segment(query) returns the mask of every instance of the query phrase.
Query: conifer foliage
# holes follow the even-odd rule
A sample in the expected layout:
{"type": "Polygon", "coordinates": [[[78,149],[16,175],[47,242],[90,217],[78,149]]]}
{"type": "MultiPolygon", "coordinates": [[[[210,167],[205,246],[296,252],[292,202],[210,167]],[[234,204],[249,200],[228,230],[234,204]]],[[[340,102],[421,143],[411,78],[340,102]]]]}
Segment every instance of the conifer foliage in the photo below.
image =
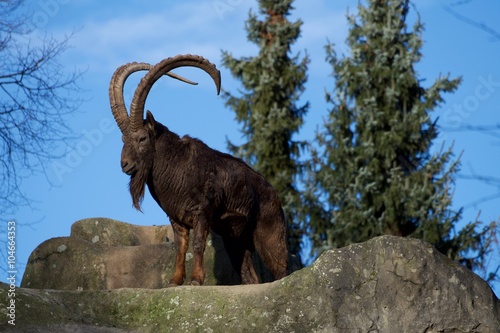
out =
{"type": "Polygon", "coordinates": [[[292,0],[259,0],[259,16],[251,11],[246,24],[248,39],[260,48],[257,56],[237,59],[227,52],[223,52],[223,65],[229,69],[234,77],[241,82],[243,89],[236,95],[224,91],[227,106],[236,113],[236,120],[243,125],[241,131],[246,142],[239,145],[229,143],[230,150],[251,165],[275,187],[283,204],[289,227],[289,250],[293,253],[299,253],[302,234],[296,218],[299,203],[299,195],[295,183],[299,171],[298,160],[302,143],[293,140],[293,135],[298,132],[308,108],[308,103],[298,106],[298,100],[304,89],[308,57],[290,56],[292,44],[296,41],[300,34],[301,21],[289,22],[288,17],[292,9],[292,0]]]}
{"type": "Polygon", "coordinates": [[[337,57],[331,44],[327,46],[327,61],[332,65],[336,91],[326,97],[332,107],[322,129],[317,136],[317,148],[313,150],[307,196],[310,209],[309,232],[315,254],[326,248],[340,247],[357,242],[362,242],[379,235],[395,235],[422,239],[435,245],[441,252],[471,268],[484,268],[482,260],[471,256],[483,254],[490,246],[493,224],[478,233],[477,222],[469,224],[458,233],[453,226],[460,220],[461,211],[451,210],[452,193],[451,186],[459,166],[458,160],[453,158],[451,148],[431,147],[438,135],[437,121],[431,118],[431,113],[443,100],[443,93],[453,92],[460,83],[460,78],[438,77],[430,87],[424,87],[414,67],[421,59],[423,26],[417,18],[411,30],[406,26],[409,0],[367,0],[365,6],[359,4],[357,16],[348,16],[349,30],[347,41],[351,54],[342,58],[337,57]]]}

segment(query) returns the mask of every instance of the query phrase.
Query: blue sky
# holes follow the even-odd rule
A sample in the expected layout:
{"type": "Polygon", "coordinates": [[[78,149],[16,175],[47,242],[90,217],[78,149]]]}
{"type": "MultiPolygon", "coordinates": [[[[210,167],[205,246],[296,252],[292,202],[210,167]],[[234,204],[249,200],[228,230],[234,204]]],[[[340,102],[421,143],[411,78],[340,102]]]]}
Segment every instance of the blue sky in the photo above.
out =
{"type": "MultiPolygon", "coordinates": [[[[257,9],[256,1],[246,0],[138,1],[58,0],[42,0],[30,3],[37,29],[32,36],[49,34],[61,38],[75,31],[70,48],[61,59],[61,63],[69,72],[75,69],[86,70],[79,85],[85,90],[78,97],[85,98],[78,112],[67,120],[75,134],[82,135],[70,146],[64,146],[66,157],[46,164],[46,175],[34,175],[23,183],[24,192],[34,200],[33,207],[22,207],[11,219],[17,220],[18,268],[21,275],[29,255],[38,244],[50,238],[70,235],[70,225],[81,218],[106,217],[141,225],[158,225],[168,223],[168,218],[147,193],[143,205],[143,214],[133,209],[128,189],[128,178],[120,169],[121,135],[110,112],[108,97],[109,80],[116,67],[131,61],[142,61],[154,64],[166,57],[186,53],[199,54],[211,60],[222,71],[222,88],[233,92],[241,87],[221,65],[221,50],[230,51],[235,57],[256,55],[257,47],[247,42],[244,24],[250,8],[257,9]]],[[[432,115],[440,117],[439,125],[448,128],[464,125],[492,125],[500,123],[500,68],[498,64],[500,40],[495,40],[487,33],[453,17],[444,9],[458,0],[418,0],[416,6],[425,25],[423,59],[416,67],[424,85],[429,86],[440,75],[463,76],[463,83],[455,94],[444,95],[446,102],[432,115]]],[[[176,72],[200,83],[192,87],[167,78],[157,83],[149,96],[146,107],[155,113],[155,118],[180,135],[188,134],[201,139],[215,149],[226,151],[226,138],[236,142],[241,139],[233,113],[224,107],[224,101],[217,95],[208,75],[192,69],[180,69],[176,72]]],[[[325,101],[325,90],[332,91],[331,68],[325,62],[324,44],[329,40],[337,44],[337,50],[346,53],[344,43],[347,33],[345,12],[355,13],[357,1],[297,0],[291,19],[303,19],[302,36],[292,49],[294,53],[307,51],[311,59],[303,101],[310,101],[311,107],[298,138],[311,140],[330,108],[325,101]]],[[[442,133],[436,145],[453,146],[457,156],[462,152],[462,173],[497,176],[500,162],[499,139],[480,133],[447,131],[442,133]]],[[[474,202],[499,192],[498,188],[474,181],[458,179],[455,186],[454,208],[464,207],[464,222],[474,220],[480,210],[482,221],[498,220],[500,198],[478,204],[474,202]]],[[[487,24],[500,31],[496,16],[500,11],[500,2],[491,0],[470,2],[453,8],[462,15],[487,24]]],[[[132,76],[125,88],[126,100],[130,101],[140,74],[132,76]]]]}

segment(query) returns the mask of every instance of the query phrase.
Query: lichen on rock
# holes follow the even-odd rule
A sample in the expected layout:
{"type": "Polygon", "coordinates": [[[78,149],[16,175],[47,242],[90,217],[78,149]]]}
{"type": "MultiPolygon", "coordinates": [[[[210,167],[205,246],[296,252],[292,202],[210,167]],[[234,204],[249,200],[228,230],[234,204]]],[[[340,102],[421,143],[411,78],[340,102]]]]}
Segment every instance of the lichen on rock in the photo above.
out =
{"type": "MultiPolygon", "coordinates": [[[[160,289],[133,289],[65,291],[18,289],[19,305],[16,329],[5,327],[13,332],[28,332],[35,327],[37,332],[75,331],[100,332],[343,332],[500,332],[500,302],[486,283],[475,274],[454,263],[424,242],[417,240],[385,236],[341,249],[326,251],[311,265],[275,282],[256,285],[234,286],[184,286],[160,289]]],[[[7,286],[3,284],[0,289],[0,307],[4,305],[7,286]]]]}

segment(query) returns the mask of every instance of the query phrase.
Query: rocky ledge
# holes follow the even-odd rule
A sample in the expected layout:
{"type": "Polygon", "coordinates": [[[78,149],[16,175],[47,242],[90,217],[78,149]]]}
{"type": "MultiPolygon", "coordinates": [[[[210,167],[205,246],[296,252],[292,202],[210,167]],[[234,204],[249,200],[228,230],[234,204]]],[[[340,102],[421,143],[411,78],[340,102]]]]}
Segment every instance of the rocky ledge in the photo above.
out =
{"type": "MultiPolygon", "coordinates": [[[[279,281],[257,285],[235,286],[182,286],[173,288],[151,289],[126,288],[110,290],[57,290],[16,288],[16,327],[0,321],[0,328],[9,332],[232,332],[472,332],[500,332],[500,302],[487,284],[480,277],[451,261],[428,244],[418,240],[384,236],[363,243],[325,252],[310,266],[295,272],[279,281]]],[[[3,284],[0,289],[1,311],[6,311],[8,286],[3,284]]]]}

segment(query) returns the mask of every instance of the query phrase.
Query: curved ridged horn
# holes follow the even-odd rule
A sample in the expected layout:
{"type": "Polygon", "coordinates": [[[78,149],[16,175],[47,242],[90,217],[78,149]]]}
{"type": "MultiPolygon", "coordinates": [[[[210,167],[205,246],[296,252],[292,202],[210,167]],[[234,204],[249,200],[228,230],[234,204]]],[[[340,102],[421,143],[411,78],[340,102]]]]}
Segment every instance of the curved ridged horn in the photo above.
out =
{"type": "MultiPolygon", "coordinates": [[[[147,63],[141,63],[133,62],[120,66],[114,73],[111,79],[109,90],[109,95],[111,110],[119,128],[122,133],[126,132],[129,122],[129,118],[126,106],[124,101],[123,90],[126,79],[132,74],[141,70],[150,70],[153,66],[147,63]]],[[[197,83],[184,78],[174,73],[167,72],[166,75],[184,82],[190,84],[196,85],[197,83]]]]}
{"type": "Polygon", "coordinates": [[[119,128],[122,133],[126,132],[129,122],[129,118],[126,106],[124,101],[123,90],[126,79],[134,72],[142,70],[148,70],[152,68],[152,65],[145,63],[138,63],[134,62],[123,65],[117,68],[112,77],[109,88],[109,95],[111,110],[119,128]]]}
{"type": "Polygon", "coordinates": [[[178,67],[195,67],[203,70],[212,77],[216,86],[217,94],[219,94],[221,81],[220,73],[216,66],[202,57],[188,54],[189,55],[178,55],[174,57],[165,59],[153,67],[142,79],[135,91],[131,105],[129,130],[133,132],[142,126],[146,98],[155,82],[164,74],[178,67]]]}

